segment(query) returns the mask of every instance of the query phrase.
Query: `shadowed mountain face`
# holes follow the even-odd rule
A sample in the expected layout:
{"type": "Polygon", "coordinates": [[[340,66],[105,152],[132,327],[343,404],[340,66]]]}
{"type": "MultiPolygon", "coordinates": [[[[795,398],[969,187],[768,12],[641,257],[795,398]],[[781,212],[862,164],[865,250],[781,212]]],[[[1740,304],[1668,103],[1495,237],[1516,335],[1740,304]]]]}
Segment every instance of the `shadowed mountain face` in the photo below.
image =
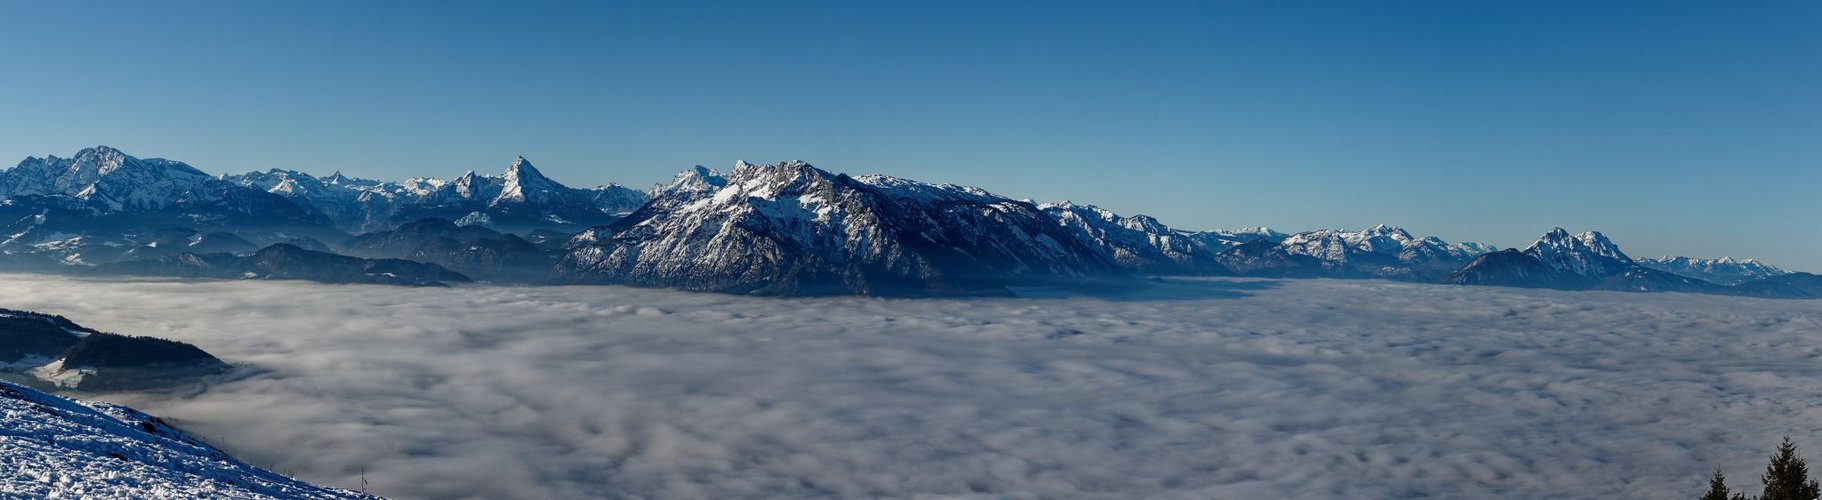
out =
{"type": "Polygon", "coordinates": [[[1803,277],[1792,275],[1775,276],[1732,286],[1721,285],[1640,265],[1599,232],[1589,232],[1573,235],[1557,227],[1523,251],[1509,250],[1483,255],[1447,277],[1443,282],[1453,284],[1503,286],[1573,290],[1603,290],[1641,292],[1682,292],[1754,296],[1776,298],[1822,298],[1822,289],[1807,288],[1803,277]]]}
{"type": "Polygon", "coordinates": [[[169,364],[225,366],[221,361],[192,345],[150,337],[133,337],[103,333],[96,333],[84,337],[64,353],[64,368],[89,368],[102,367],[141,368],[169,364]]]}
{"type": "Polygon", "coordinates": [[[1807,273],[1789,273],[1745,282],[1734,286],[1735,293],[1748,296],[1772,298],[1822,298],[1822,275],[1807,273]]]}
{"type": "Polygon", "coordinates": [[[1466,285],[1507,286],[1532,288],[1577,289],[1593,287],[1596,282],[1595,278],[1569,273],[1564,273],[1517,249],[1507,249],[1477,257],[1463,268],[1454,272],[1445,279],[1446,283],[1466,285]]]}
{"type": "Polygon", "coordinates": [[[1666,279],[1672,275],[1655,272],[1638,266],[1602,234],[1593,231],[1572,235],[1562,228],[1555,228],[1522,251],[1504,251],[1480,257],[1447,277],[1444,283],[1558,289],[1611,289],[1628,290],[1668,285],[1657,281],[1683,281],[1666,279]]]}
{"type": "Polygon", "coordinates": [[[308,250],[287,244],[276,244],[246,256],[227,254],[184,254],[143,261],[120,262],[96,267],[91,272],[98,275],[126,275],[226,279],[293,279],[338,284],[374,284],[416,286],[440,286],[450,283],[462,283],[471,281],[468,277],[435,264],[398,259],[368,259],[308,250]]]}
{"type": "Polygon", "coordinates": [[[137,260],[184,253],[230,253],[241,254],[257,251],[260,247],[251,242],[232,233],[219,231],[206,233],[187,228],[167,228],[142,236],[138,244],[129,248],[118,257],[111,260],[137,260]]]}
{"type": "Polygon", "coordinates": [[[199,348],[185,343],[150,337],[127,336],[104,333],[96,333],[85,337],[64,352],[60,368],[65,371],[94,371],[82,377],[76,388],[87,390],[140,390],[157,388],[178,381],[226,372],[230,366],[199,348]]]}
{"type": "Polygon", "coordinates": [[[87,390],[132,390],[153,389],[227,371],[230,366],[193,345],[149,337],[132,337],[99,332],[76,324],[63,317],[30,312],[0,309],[0,373],[29,384],[87,390]]]}
{"type": "Polygon", "coordinates": [[[394,230],[374,232],[355,237],[338,245],[343,254],[369,258],[396,258],[437,264],[478,279],[508,282],[532,282],[546,278],[555,260],[550,253],[515,235],[501,233],[478,226],[459,226],[444,219],[426,219],[406,224],[394,230]]]}
{"type": "Polygon", "coordinates": [[[575,283],[611,283],[723,292],[783,295],[854,294],[877,295],[962,295],[1007,293],[1007,286],[1056,286],[1125,279],[1126,274],[1099,251],[1081,242],[1036,206],[970,188],[932,185],[881,176],[858,178],[832,174],[799,162],[774,165],[740,164],[730,176],[704,183],[687,174],[641,209],[613,225],[594,228],[574,238],[558,267],[559,280],[575,283]]]}
{"type": "Polygon", "coordinates": [[[83,335],[90,335],[98,332],[80,326],[62,317],[30,312],[0,309],[0,363],[14,363],[34,357],[51,359],[79,341],[83,335]]]}
{"type": "Polygon", "coordinates": [[[524,234],[523,239],[545,252],[556,254],[560,252],[571,238],[577,235],[576,234],[550,230],[535,230],[524,234]]]}
{"type": "Polygon", "coordinates": [[[1322,260],[1308,255],[1292,254],[1285,250],[1276,242],[1265,240],[1257,240],[1234,246],[1223,251],[1214,258],[1230,272],[1243,276],[1282,277],[1309,278],[1323,276],[1327,270],[1322,260]]]}

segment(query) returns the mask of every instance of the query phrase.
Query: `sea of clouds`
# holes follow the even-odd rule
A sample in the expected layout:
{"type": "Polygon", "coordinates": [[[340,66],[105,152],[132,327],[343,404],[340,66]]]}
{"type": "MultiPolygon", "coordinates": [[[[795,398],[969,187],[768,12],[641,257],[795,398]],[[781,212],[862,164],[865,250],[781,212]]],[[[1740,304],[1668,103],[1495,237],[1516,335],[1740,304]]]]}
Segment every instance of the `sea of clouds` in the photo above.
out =
{"type": "Polygon", "coordinates": [[[1715,467],[1725,467],[1736,485],[1753,484],[1774,444],[1787,433],[1815,457],[1822,447],[1822,301],[1779,301],[1700,295],[1546,291],[1327,280],[1177,280],[1118,298],[1068,297],[963,300],[777,299],[611,287],[417,289],[280,282],[111,282],[0,275],[0,306],[60,314],[97,329],[184,340],[248,368],[237,379],[174,394],[90,394],[165,416],[254,463],[327,485],[357,488],[363,470],[373,492],[398,497],[570,498],[953,497],[1010,498],[1692,498],[1715,467]]]}

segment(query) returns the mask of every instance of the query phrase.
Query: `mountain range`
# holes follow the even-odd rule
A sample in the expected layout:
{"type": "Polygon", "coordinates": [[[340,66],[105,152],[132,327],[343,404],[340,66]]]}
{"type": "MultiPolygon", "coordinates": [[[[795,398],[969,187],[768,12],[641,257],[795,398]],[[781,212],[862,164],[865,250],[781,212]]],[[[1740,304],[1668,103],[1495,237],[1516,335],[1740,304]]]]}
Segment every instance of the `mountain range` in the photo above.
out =
{"type": "Polygon", "coordinates": [[[1774,266],[1767,265],[1752,259],[1736,260],[1730,257],[1724,257],[1717,259],[1701,259],[1697,258],[1664,256],[1655,258],[1636,259],[1636,263],[1644,267],[1700,279],[1722,285],[1734,285],[1755,280],[1788,274],[1789,272],[1774,266]]]}
{"type": "Polygon", "coordinates": [[[221,181],[279,196],[324,215],[335,228],[353,233],[386,229],[425,218],[441,218],[459,221],[466,225],[484,225],[510,231],[545,229],[576,231],[609,222],[643,204],[644,192],[612,184],[586,189],[568,187],[546,177],[526,159],[519,156],[500,175],[478,175],[472,170],[453,180],[433,178],[415,178],[396,183],[346,177],[339,172],[321,178],[298,172],[278,169],[219,177],[221,181]]]}
{"type": "Polygon", "coordinates": [[[1094,284],[1122,279],[1126,274],[1112,258],[1079,239],[1038,206],[967,187],[927,184],[885,176],[851,177],[822,170],[800,161],[761,166],[741,162],[725,177],[714,171],[692,170],[658,190],[645,206],[611,225],[593,228],[570,241],[555,273],[567,282],[673,287],[691,290],[766,294],[967,295],[1008,293],[1008,287],[1094,284]]]}
{"type": "Polygon", "coordinates": [[[460,283],[472,278],[490,282],[633,285],[731,293],[785,295],[853,294],[895,296],[1008,294],[1027,287],[1124,287],[1144,276],[1178,275],[1283,278],[1363,278],[1543,288],[1702,292],[1773,297],[1819,297],[1803,276],[1750,260],[1678,258],[1633,260],[1599,232],[1551,231],[1526,248],[1505,250],[1474,243],[1453,243],[1390,226],[1285,233],[1265,228],[1187,232],[1145,215],[1125,215],[1074,201],[1038,204],[965,186],[925,183],[883,175],[851,177],[802,162],[738,163],[727,173],[698,166],[644,192],[616,185],[574,189],[548,178],[522,156],[497,175],[466,174],[455,179],[417,178],[394,182],[276,170],[213,177],[178,161],[135,158],[108,147],[94,147],[68,158],[29,158],[0,175],[0,269],[227,278],[248,277],[414,285],[460,283]]]}

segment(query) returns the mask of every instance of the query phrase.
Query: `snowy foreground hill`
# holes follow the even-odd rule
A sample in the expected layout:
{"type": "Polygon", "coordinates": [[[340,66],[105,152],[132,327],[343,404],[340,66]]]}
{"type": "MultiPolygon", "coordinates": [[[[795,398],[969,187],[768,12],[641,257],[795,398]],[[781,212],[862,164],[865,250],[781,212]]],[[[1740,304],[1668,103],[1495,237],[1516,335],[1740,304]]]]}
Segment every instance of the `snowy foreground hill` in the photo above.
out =
{"type": "Polygon", "coordinates": [[[123,406],[68,399],[0,381],[0,471],[0,498],[290,498],[313,499],[378,498],[351,491],[320,487],[248,465],[167,425],[164,421],[123,406]]]}

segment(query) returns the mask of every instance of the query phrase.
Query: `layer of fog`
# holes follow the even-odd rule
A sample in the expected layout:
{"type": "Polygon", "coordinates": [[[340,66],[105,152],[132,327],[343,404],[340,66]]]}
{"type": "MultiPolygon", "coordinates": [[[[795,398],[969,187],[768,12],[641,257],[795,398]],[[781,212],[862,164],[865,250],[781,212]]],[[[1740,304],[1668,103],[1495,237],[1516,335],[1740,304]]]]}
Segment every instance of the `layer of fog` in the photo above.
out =
{"type": "Polygon", "coordinates": [[[1706,472],[1724,466],[1739,484],[1752,484],[1771,446],[1785,433],[1822,457],[1822,301],[1778,301],[1691,295],[1535,291],[1322,280],[1271,282],[1181,281],[1123,300],[1076,298],[965,300],[772,299],[607,287],[413,289],[264,282],[98,282],[36,276],[2,276],[0,306],[63,314],[94,328],[184,340],[264,372],[182,395],[102,395],[170,418],[257,464],[321,483],[354,488],[363,470],[376,493],[405,497],[638,497],[665,498],[957,496],[1072,498],[1677,497],[1698,494],[1706,472]]]}

